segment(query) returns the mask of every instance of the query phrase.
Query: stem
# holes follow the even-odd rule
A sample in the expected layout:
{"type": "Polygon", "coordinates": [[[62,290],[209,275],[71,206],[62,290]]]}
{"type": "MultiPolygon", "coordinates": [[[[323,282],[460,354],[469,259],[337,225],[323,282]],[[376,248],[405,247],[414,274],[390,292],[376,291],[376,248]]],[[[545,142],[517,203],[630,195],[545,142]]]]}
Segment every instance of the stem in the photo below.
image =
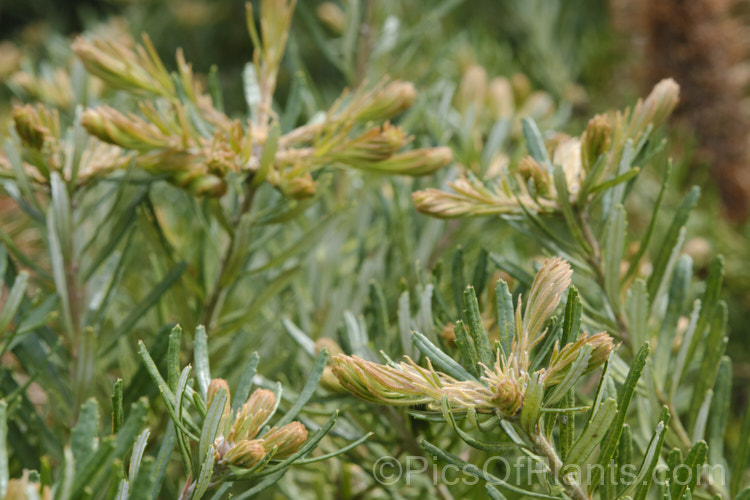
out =
{"type": "Polygon", "coordinates": [[[549,466],[558,482],[563,485],[568,495],[575,500],[589,500],[590,498],[582,486],[576,480],[573,474],[565,475],[563,472],[564,466],[562,460],[560,459],[551,443],[540,433],[535,433],[531,438],[535,446],[535,451],[540,455],[546,458],[549,466]]]}
{"type": "Polygon", "coordinates": [[[253,176],[250,176],[247,180],[245,186],[245,197],[239,211],[232,222],[232,231],[230,234],[230,239],[222,256],[219,271],[216,277],[212,291],[205,305],[202,324],[208,329],[210,329],[217,311],[217,307],[221,300],[225,289],[221,284],[228,265],[233,253],[235,245],[235,237],[238,227],[243,215],[249,212],[252,206],[256,190],[251,184],[253,176]]]}

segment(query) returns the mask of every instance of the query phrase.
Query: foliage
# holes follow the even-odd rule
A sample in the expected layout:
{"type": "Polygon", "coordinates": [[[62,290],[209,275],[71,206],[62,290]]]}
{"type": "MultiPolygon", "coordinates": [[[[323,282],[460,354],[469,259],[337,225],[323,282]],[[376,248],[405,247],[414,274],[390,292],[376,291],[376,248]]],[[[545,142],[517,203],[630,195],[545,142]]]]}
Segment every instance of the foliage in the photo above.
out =
{"type": "Polygon", "coordinates": [[[703,283],[694,277],[693,258],[684,249],[688,220],[701,191],[693,187],[673,211],[669,209],[671,162],[660,161],[667,142],[658,134],[679,101],[679,85],[667,78],[630,109],[595,115],[583,128],[577,126],[580,91],[572,82],[588,70],[584,54],[573,54],[596,20],[580,18],[587,27],[556,46],[547,34],[565,30],[572,11],[556,2],[509,2],[502,7],[510,46],[522,44],[512,61],[528,73],[497,74],[484,61],[505,57],[503,42],[473,54],[462,36],[451,38],[442,29],[464,15],[451,0],[427,9],[387,2],[319,3],[263,0],[245,7],[253,59],[233,75],[213,68],[202,76],[178,49],[174,71],[148,35],[138,44],[116,23],[88,32],[38,66],[29,63],[7,80],[15,99],[0,169],[3,192],[16,208],[0,226],[0,333],[0,495],[9,498],[238,498],[277,494],[297,498],[469,497],[606,498],[742,498],[750,452],[750,417],[732,418],[732,361],[726,355],[727,305],[721,300],[725,261],[715,258],[703,283]],[[321,58],[339,73],[316,84],[321,58]],[[245,107],[238,107],[225,89],[241,88],[245,107]],[[406,472],[396,477],[382,475],[386,463],[406,472]],[[650,166],[660,180],[653,200],[650,166]]]}

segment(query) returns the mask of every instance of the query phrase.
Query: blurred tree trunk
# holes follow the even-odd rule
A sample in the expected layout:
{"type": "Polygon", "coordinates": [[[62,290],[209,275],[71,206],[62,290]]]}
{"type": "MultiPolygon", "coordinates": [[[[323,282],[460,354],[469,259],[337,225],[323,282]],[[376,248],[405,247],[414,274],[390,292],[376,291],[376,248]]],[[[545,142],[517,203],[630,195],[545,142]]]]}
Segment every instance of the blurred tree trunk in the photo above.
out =
{"type": "Polygon", "coordinates": [[[750,118],[743,106],[743,88],[747,82],[745,61],[747,43],[744,26],[732,17],[732,8],[738,5],[732,0],[643,0],[644,29],[646,37],[645,56],[645,75],[648,87],[666,76],[674,77],[681,87],[681,104],[677,111],[694,129],[699,141],[697,163],[708,163],[719,188],[727,214],[734,220],[746,219],[750,210],[750,157],[748,143],[750,136],[750,118]]]}

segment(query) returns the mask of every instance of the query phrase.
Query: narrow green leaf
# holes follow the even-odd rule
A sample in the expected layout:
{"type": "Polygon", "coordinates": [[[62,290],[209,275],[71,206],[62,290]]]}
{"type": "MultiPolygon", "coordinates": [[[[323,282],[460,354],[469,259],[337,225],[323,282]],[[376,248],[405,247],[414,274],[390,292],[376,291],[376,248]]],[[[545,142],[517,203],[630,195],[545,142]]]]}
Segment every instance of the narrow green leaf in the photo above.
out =
{"type": "Polygon", "coordinates": [[[562,381],[554,387],[552,393],[544,404],[551,406],[555,404],[567,394],[587,369],[588,364],[593,348],[590,344],[586,344],[580,350],[576,358],[562,381]]]}
{"type": "MultiPolygon", "coordinates": [[[[16,277],[12,287],[8,293],[0,310],[0,335],[6,336],[6,330],[17,313],[20,306],[24,298],[28,280],[28,272],[22,270],[16,277]]],[[[9,342],[6,337],[3,343],[4,348],[9,342]]],[[[0,275],[0,280],[4,276],[0,275]]]]}
{"type": "Polygon", "coordinates": [[[670,494],[673,499],[677,499],[682,498],[685,493],[694,489],[698,481],[701,474],[701,469],[706,460],[707,452],[707,444],[703,441],[698,441],[691,449],[686,457],[682,467],[677,467],[673,473],[674,477],[670,487],[670,494]]]}
{"type": "Polygon", "coordinates": [[[206,451],[205,455],[200,455],[205,457],[203,461],[196,481],[191,499],[200,500],[208,489],[210,485],[210,480],[213,473],[215,458],[215,453],[213,443],[209,447],[206,451]]]}
{"type": "Polygon", "coordinates": [[[123,335],[127,334],[146,313],[152,307],[157,304],[162,297],[173,284],[177,282],[187,266],[187,262],[180,262],[170,269],[170,270],[164,277],[151,291],[147,296],[134,307],[124,321],[110,335],[110,342],[105,351],[109,351],[114,348],[119,338],[123,335]]]}
{"type": "Polygon", "coordinates": [[[669,367],[669,358],[677,329],[679,319],[683,312],[692,277],[692,259],[687,255],[682,255],[678,260],[673,273],[669,291],[667,309],[658,335],[658,339],[654,355],[654,370],[657,381],[666,380],[669,367]]]}
{"type": "MultiPolygon", "coordinates": [[[[613,189],[606,190],[603,194],[603,198],[601,203],[602,207],[602,220],[609,220],[612,208],[623,203],[625,191],[625,186],[617,184],[613,189]]],[[[613,175],[616,177],[626,174],[631,169],[633,154],[633,144],[631,139],[627,139],[624,146],[617,168],[613,175]]]]}
{"type": "Polygon", "coordinates": [[[72,257],[73,249],[73,227],[70,202],[66,186],[58,172],[51,172],[50,177],[50,183],[52,199],[52,203],[51,207],[54,211],[55,230],[58,236],[62,253],[63,262],[69,262],[72,257]]]}
{"type": "Polygon", "coordinates": [[[480,248],[479,253],[476,259],[472,280],[471,284],[478,290],[481,292],[485,288],[488,272],[487,273],[488,256],[489,254],[485,248],[480,248]]]}
{"type": "Polygon", "coordinates": [[[730,413],[731,390],[732,380],[732,364],[729,357],[725,356],[721,359],[714,387],[714,395],[712,401],[710,415],[708,435],[710,464],[721,464],[724,454],[724,438],[726,434],[726,428],[730,413]]]}
{"type": "Polygon", "coordinates": [[[323,461],[342,455],[355,448],[369,439],[374,433],[369,431],[367,434],[343,447],[336,450],[336,451],[323,455],[319,455],[312,458],[308,458],[297,460],[293,463],[296,465],[301,465],[323,461]]]}
{"type": "Polygon", "coordinates": [[[641,260],[647,251],[656,226],[658,215],[662,213],[660,209],[672,170],[672,162],[670,158],[667,164],[659,193],[653,207],[653,214],[647,230],[645,234],[641,239],[637,253],[633,258],[628,269],[623,281],[627,283],[630,279],[639,269],[641,260]]]}
{"type": "Polygon", "coordinates": [[[535,432],[535,428],[539,419],[541,412],[541,406],[543,399],[544,391],[544,387],[543,383],[540,379],[541,372],[536,372],[531,377],[528,383],[526,390],[522,409],[520,419],[521,426],[526,432],[531,434],[535,432]]]}
{"type": "Polygon", "coordinates": [[[557,498],[532,491],[528,491],[507,482],[489,473],[485,470],[463,460],[457,456],[451,454],[431,443],[423,439],[420,444],[425,451],[444,461],[457,467],[462,472],[483,480],[493,485],[519,494],[534,498],[541,498],[550,499],[557,498]]]}
{"type": "Polygon", "coordinates": [[[180,374],[180,350],[182,329],[178,324],[169,332],[169,339],[167,359],[167,379],[170,389],[176,393],[178,381],[180,374]]]}
{"type": "Polygon", "coordinates": [[[626,490],[618,497],[621,498],[635,487],[633,496],[633,500],[645,500],[654,477],[654,470],[659,460],[661,450],[666,434],[666,430],[669,419],[669,410],[664,406],[658,423],[645,454],[640,470],[636,478],[626,490]]]}
{"type": "Polygon", "coordinates": [[[516,446],[509,442],[489,442],[477,439],[461,429],[458,425],[446,399],[444,396],[441,403],[442,412],[444,419],[451,425],[453,429],[464,442],[477,449],[493,453],[504,453],[516,446]]]}
{"type": "Polygon", "coordinates": [[[464,312],[478,359],[487,366],[492,366],[495,360],[495,357],[492,350],[487,333],[484,328],[477,298],[474,288],[470,285],[464,290],[464,300],[465,308],[464,312]]]}
{"type": "Polygon", "coordinates": [[[278,428],[292,422],[297,415],[312,396],[321,378],[328,359],[328,354],[327,349],[323,348],[319,353],[312,368],[311,372],[306,382],[295,403],[276,424],[278,428]]]}
{"type": "Polygon", "coordinates": [[[232,412],[235,413],[248,399],[259,361],[259,356],[257,352],[253,352],[241,376],[239,383],[238,383],[232,403],[232,412]]]}
{"type": "Polygon", "coordinates": [[[208,355],[207,337],[204,325],[199,325],[196,329],[194,339],[194,360],[196,377],[201,395],[205,400],[207,397],[207,392],[211,379],[208,355]]]}
{"type": "Polygon", "coordinates": [[[692,309],[688,326],[683,337],[683,341],[677,354],[672,372],[672,377],[668,381],[668,392],[670,395],[670,399],[673,399],[674,394],[679,385],[688,365],[687,362],[687,355],[691,341],[694,335],[701,308],[701,303],[700,299],[696,299],[693,303],[692,309]]]}
{"type": "Polygon", "coordinates": [[[515,317],[512,295],[506,282],[502,280],[499,280],[496,287],[496,296],[500,345],[502,349],[502,355],[507,358],[511,354],[512,342],[516,332],[515,317]]]}
{"type": "Polygon", "coordinates": [[[460,245],[454,252],[452,260],[452,287],[456,309],[459,315],[464,310],[463,295],[462,291],[467,284],[465,281],[463,271],[464,267],[463,254],[463,249],[460,245]]]}
{"type": "Polygon", "coordinates": [[[475,347],[472,342],[468,332],[463,322],[460,320],[454,324],[455,341],[460,353],[464,365],[474,377],[478,377],[479,375],[478,365],[479,359],[476,353],[475,347]]]}
{"type": "Polygon", "coordinates": [[[112,433],[116,434],[122,426],[123,418],[123,383],[122,379],[118,378],[113,385],[112,406],[112,433]]]}
{"type": "Polygon", "coordinates": [[[712,400],[714,395],[713,390],[709,389],[699,410],[695,419],[691,436],[692,436],[692,441],[695,442],[704,439],[712,400]]]}
{"type": "Polygon", "coordinates": [[[386,338],[388,338],[390,330],[390,326],[388,312],[388,308],[384,292],[381,286],[377,281],[374,280],[369,283],[370,302],[370,306],[372,310],[373,316],[374,331],[386,338]]]}
{"type": "Polygon", "coordinates": [[[596,194],[600,192],[604,192],[610,189],[628,181],[632,179],[637,176],[640,171],[640,167],[633,167],[624,173],[617,176],[609,180],[595,186],[591,189],[590,194],[596,194]]]}
{"type": "Polygon", "coordinates": [[[458,380],[468,380],[479,381],[458,363],[432,343],[426,336],[418,332],[412,332],[412,341],[425,356],[437,367],[443,370],[444,372],[458,380]]]}
{"type": "Polygon", "coordinates": [[[750,459],[750,408],[746,408],[742,420],[738,443],[739,443],[732,466],[730,486],[730,496],[734,496],[738,494],[743,484],[743,477],[750,459]]]}
{"type": "MultiPolygon", "coordinates": [[[[632,363],[621,392],[617,404],[618,412],[609,432],[603,442],[600,451],[598,462],[602,467],[607,468],[619,445],[620,437],[627,415],[628,409],[640,378],[644,370],[649,353],[649,343],[644,343],[637,353],[632,363]]],[[[590,484],[595,485],[599,484],[602,469],[596,468],[594,472],[593,478],[590,484]]]]}
{"type": "Polygon", "coordinates": [[[696,204],[700,195],[700,189],[695,185],[685,197],[683,201],[678,208],[671,224],[664,238],[656,258],[653,262],[653,270],[648,280],[648,287],[649,296],[652,301],[656,301],[658,292],[667,273],[667,268],[669,261],[673,258],[674,250],[678,243],[689,214],[696,204]]]}
{"type": "Polygon", "coordinates": [[[627,424],[623,424],[621,432],[616,456],[617,466],[617,476],[616,480],[620,485],[625,483],[625,471],[624,467],[630,467],[633,459],[633,444],[630,426],[627,424]]]}
{"type": "MultiPolygon", "coordinates": [[[[607,429],[614,428],[613,424],[613,420],[618,413],[617,404],[614,399],[610,398],[603,402],[597,412],[591,418],[583,432],[574,443],[568,454],[566,463],[571,464],[582,465],[600,442],[604,439],[607,429]]],[[[599,484],[595,480],[590,484],[599,484]]]]}
{"type": "Polygon", "coordinates": [[[79,463],[83,463],[96,449],[98,442],[98,435],[100,424],[99,406],[95,399],[91,398],[82,405],[78,420],[72,430],[71,435],[71,444],[75,460],[79,463]]]}
{"type": "MultiPolygon", "coordinates": [[[[566,413],[560,416],[560,432],[559,436],[560,458],[565,462],[574,443],[575,437],[575,415],[572,413],[566,413]]],[[[575,401],[573,392],[571,389],[561,401],[561,407],[572,407],[575,401]]]]}
{"type": "Polygon", "coordinates": [[[582,305],[577,289],[572,285],[569,289],[565,308],[562,335],[560,341],[560,346],[562,347],[577,340],[579,336],[581,323],[582,305]]]}
{"type": "Polygon", "coordinates": [[[690,341],[686,357],[686,366],[690,365],[697,348],[704,341],[704,333],[710,326],[719,302],[724,272],[724,257],[718,256],[711,263],[705,285],[705,290],[701,304],[701,308],[696,327],[693,335],[690,341]]]}
{"type": "Polygon", "coordinates": [[[713,386],[716,376],[721,358],[725,351],[726,345],[728,340],[725,336],[728,315],[726,303],[722,301],[719,306],[714,315],[708,335],[705,342],[705,348],[698,373],[694,384],[693,391],[688,413],[689,417],[688,424],[691,428],[695,423],[695,419],[704,400],[709,389],[713,386]]]}
{"type": "Polygon", "coordinates": [[[522,130],[529,153],[534,160],[542,166],[550,169],[552,164],[549,157],[544,141],[538,127],[533,119],[529,117],[522,118],[522,130]]]}
{"type": "Polygon", "coordinates": [[[286,317],[282,319],[282,323],[285,329],[292,339],[311,357],[315,357],[315,343],[310,338],[310,337],[294,324],[290,319],[286,317]]]}
{"type": "Polygon", "coordinates": [[[641,345],[648,339],[647,324],[649,313],[648,309],[649,301],[649,297],[646,284],[643,280],[637,279],[627,293],[626,310],[630,326],[631,344],[633,346],[641,345]]]}
{"type": "Polygon", "coordinates": [[[150,498],[153,499],[159,498],[159,495],[174,448],[176,440],[176,434],[173,422],[169,421],[161,442],[155,465],[154,482],[150,498]]]}
{"type": "Polygon", "coordinates": [[[71,301],[68,292],[68,288],[66,270],[66,263],[63,253],[59,236],[56,227],[54,209],[51,204],[47,212],[47,222],[46,233],[48,240],[50,259],[56,291],[60,298],[63,321],[67,332],[70,338],[74,337],[76,332],[71,313],[71,301]]]}
{"type": "Polygon", "coordinates": [[[144,452],[147,445],[150,434],[150,429],[145,429],[138,437],[133,447],[129,466],[128,479],[132,485],[139,473],[141,466],[144,452]]]}
{"type": "Polygon", "coordinates": [[[605,291],[614,309],[619,311],[620,307],[620,270],[627,231],[626,213],[625,208],[621,205],[617,205],[612,214],[607,225],[607,230],[604,248],[604,285],[605,291]]]}
{"type": "Polygon", "coordinates": [[[64,464],[59,483],[58,493],[55,500],[69,500],[71,497],[75,473],[75,468],[76,466],[71,447],[65,447],[64,452],[64,464]]]}
{"type": "Polygon", "coordinates": [[[204,458],[213,444],[218,434],[225,406],[229,396],[224,389],[219,389],[212,399],[211,403],[207,409],[207,413],[202,426],[199,444],[199,456],[204,458]]]}
{"type": "Polygon", "coordinates": [[[485,487],[489,496],[492,500],[507,500],[505,496],[491,484],[486,482],[485,487]]]}
{"type": "Polygon", "coordinates": [[[156,484],[156,463],[153,457],[147,456],[141,460],[141,466],[135,479],[130,481],[130,498],[134,499],[150,499],[155,498],[152,494],[156,484]]]}

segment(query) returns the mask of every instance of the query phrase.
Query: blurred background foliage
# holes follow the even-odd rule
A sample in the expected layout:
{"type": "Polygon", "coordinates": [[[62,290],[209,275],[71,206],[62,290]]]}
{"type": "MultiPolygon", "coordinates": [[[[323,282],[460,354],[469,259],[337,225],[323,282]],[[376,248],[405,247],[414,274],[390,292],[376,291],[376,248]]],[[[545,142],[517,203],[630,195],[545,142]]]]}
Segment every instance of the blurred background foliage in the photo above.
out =
{"type": "MultiPolygon", "coordinates": [[[[273,105],[285,111],[282,133],[310,121],[318,109],[328,109],[343,88],[380,80],[382,74],[413,82],[419,91],[415,105],[396,121],[415,137],[416,146],[450,145],[457,162],[479,174],[523,155],[519,116],[532,116],[544,131],[579,132],[593,113],[630,104],[662,77],[673,77],[683,88],[677,120],[671,121],[670,144],[651,160],[629,200],[633,231],[642,233],[650,220],[668,156],[675,162],[663,210],[674,211],[690,185],[697,184],[704,190],[691,220],[685,250],[694,260],[697,276],[704,279],[713,257],[722,253],[726,258],[725,297],[729,306],[729,355],[733,358],[735,407],[747,404],[750,367],[746,327],[750,322],[750,178],[747,25],[750,9],[745,2],[726,0],[663,1],[589,0],[445,0],[436,2],[384,0],[302,1],[298,3],[273,105]],[[509,127],[498,127],[499,118],[511,118],[509,127]]],[[[485,249],[513,262],[527,262],[542,252],[538,246],[497,219],[440,221],[417,213],[411,202],[411,191],[441,184],[457,176],[455,169],[445,169],[427,178],[390,178],[340,171],[317,180],[328,188],[291,223],[258,225],[246,271],[230,294],[228,310],[241,311],[211,335],[212,372],[235,383],[240,374],[232,369],[247,353],[258,349],[265,378],[300,388],[308,361],[291,344],[288,332],[303,332],[312,339],[336,339],[351,351],[352,330],[366,329],[379,350],[403,352],[397,332],[415,325],[427,335],[435,326],[425,319],[425,292],[434,283],[446,282],[456,250],[462,247],[466,274],[471,274],[485,249]],[[391,330],[381,345],[376,331],[391,330]]],[[[82,31],[117,40],[137,39],[146,31],[169,70],[174,70],[174,48],[182,47],[198,78],[204,80],[215,65],[228,116],[245,116],[247,109],[241,75],[254,50],[244,24],[244,3],[232,0],[34,0],[0,3],[0,80],[0,135],[6,136],[12,104],[41,99],[71,117],[75,111],[74,85],[55,68],[82,71],[69,48],[71,39],[82,31]]],[[[139,251],[127,254],[128,265],[143,272],[125,277],[101,328],[133,327],[115,340],[109,362],[119,377],[128,380],[140,374],[135,339],[151,340],[162,325],[178,321],[188,333],[205,321],[194,301],[198,282],[212,273],[221,243],[203,215],[211,208],[170,185],[158,185],[148,196],[169,201],[156,207],[147,200],[132,211],[136,229],[127,236],[139,251]],[[142,317],[127,317],[183,260],[188,268],[155,306],[144,309],[142,317]]],[[[50,269],[42,243],[22,213],[0,192],[0,228],[39,268],[50,269]]],[[[267,190],[256,201],[258,217],[272,217],[279,197],[267,190]]],[[[100,380],[101,394],[109,390],[112,380],[100,380]]],[[[334,471],[345,484],[351,471],[334,471]]],[[[107,89],[91,89],[90,102],[107,89]]],[[[497,278],[500,272],[491,264],[486,269],[497,278]]],[[[140,195],[134,186],[124,200],[140,195]]]]}

